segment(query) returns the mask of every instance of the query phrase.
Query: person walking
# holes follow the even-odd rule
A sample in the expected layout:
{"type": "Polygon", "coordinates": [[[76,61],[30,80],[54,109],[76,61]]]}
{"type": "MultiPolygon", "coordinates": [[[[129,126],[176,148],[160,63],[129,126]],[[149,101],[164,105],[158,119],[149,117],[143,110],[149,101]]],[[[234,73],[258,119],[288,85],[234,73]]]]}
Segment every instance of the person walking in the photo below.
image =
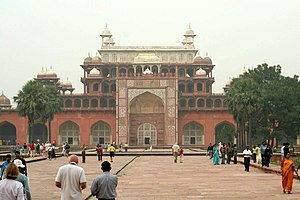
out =
{"type": "Polygon", "coordinates": [[[14,162],[14,160],[18,159],[22,161],[22,163],[25,167],[22,168],[18,171],[21,173],[25,175],[26,177],[27,175],[27,167],[25,159],[24,159],[20,156],[20,152],[18,151],[16,151],[15,154],[15,159],[11,162],[14,162]]]}
{"type": "Polygon", "coordinates": [[[221,164],[225,164],[225,142],[221,147],[220,149],[222,160],[221,159],[221,164]]]}
{"type": "Polygon", "coordinates": [[[81,151],[82,155],[82,163],[85,163],[86,157],[86,147],[84,143],[81,148],[82,148],[82,153],[81,151]]]}
{"type": "Polygon", "coordinates": [[[213,164],[215,165],[219,165],[220,160],[219,153],[219,146],[216,144],[214,144],[213,151],[214,152],[213,157],[213,164]]]}
{"type": "Polygon", "coordinates": [[[227,164],[230,164],[231,159],[232,155],[232,150],[231,145],[232,144],[228,143],[228,146],[226,150],[227,156],[227,164]]]}
{"type": "Polygon", "coordinates": [[[180,163],[183,163],[183,152],[184,154],[183,148],[180,148],[179,153],[180,159],[180,163]]]}
{"type": "Polygon", "coordinates": [[[33,140],[28,146],[29,146],[30,156],[33,157],[36,155],[34,153],[35,149],[35,145],[33,140]]]}
{"type": "MultiPolygon", "coordinates": [[[[24,191],[25,197],[26,195],[26,200],[31,200],[31,193],[30,191],[28,179],[24,174],[20,173],[19,174],[17,178],[17,182],[18,180],[21,184],[22,183],[24,191]]],[[[26,166],[23,165],[21,160],[17,159],[15,159],[13,163],[18,167],[19,171],[26,166]]]]}
{"type": "Polygon", "coordinates": [[[115,155],[116,147],[115,149],[114,144],[111,144],[109,148],[108,149],[110,157],[110,161],[113,162],[113,159],[115,155]]]}
{"type": "Polygon", "coordinates": [[[7,166],[11,163],[11,155],[9,154],[7,154],[5,158],[5,162],[3,162],[1,166],[0,179],[1,180],[5,178],[5,174],[7,166]]]}
{"type": "Polygon", "coordinates": [[[97,199],[104,200],[115,200],[115,199],[117,196],[116,188],[118,183],[118,178],[117,176],[110,173],[111,168],[111,164],[107,161],[105,161],[101,164],[101,168],[103,172],[103,174],[102,175],[98,175],[93,181],[91,187],[91,192],[94,197],[95,195],[97,199]]]}
{"type": "Polygon", "coordinates": [[[247,145],[245,150],[243,152],[244,157],[244,161],[245,171],[249,172],[250,163],[250,159],[252,154],[251,150],[249,149],[249,145],[247,145]]]}
{"type": "Polygon", "coordinates": [[[234,144],[233,149],[234,165],[235,164],[237,164],[237,148],[236,144],[234,144]]]}
{"type": "Polygon", "coordinates": [[[103,149],[101,144],[98,144],[97,147],[96,152],[97,150],[97,153],[98,161],[102,162],[103,153],[103,149]]]}
{"type": "Polygon", "coordinates": [[[269,167],[270,160],[273,152],[272,153],[271,145],[268,145],[266,150],[265,151],[264,155],[265,159],[265,161],[264,165],[267,167],[269,167]]]}
{"type": "Polygon", "coordinates": [[[258,144],[257,149],[257,163],[260,164],[262,163],[261,150],[259,147],[260,147],[260,144],[258,144]]]}
{"type": "Polygon", "coordinates": [[[19,174],[19,172],[18,167],[14,164],[12,163],[7,166],[5,176],[6,178],[0,181],[0,199],[3,200],[25,200],[24,192],[22,183],[21,183],[16,180],[19,174]]]}
{"type": "Polygon", "coordinates": [[[84,169],[78,166],[78,157],[75,155],[71,155],[69,158],[69,164],[60,167],[58,171],[57,175],[55,179],[55,183],[56,187],[61,188],[61,200],[82,200],[82,190],[86,188],[86,178],[84,169]]]}
{"type": "Polygon", "coordinates": [[[256,163],[257,161],[257,153],[259,148],[255,145],[254,145],[252,149],[253,157],[253,163],[256,163]]]}
{"type": "Polygon", "coordinates": [[[174,157],[174,163],[177,163],[177,160],[179,153],[180,146],[176,143],[172,146],[172,153],[174,157]]]}
{"type": "Polygon", "coordinates": [[[263,143],[260,148],[261,150],[262,165],[262,168],[265,164],[265,151],[267,147],[265,143],[263,143]]]}
{"type": "Polygon", "coordinates": [[[210,159],[214,158],[213,157],[213,148],[212,143],[210,143],[207,149],[207,153],[208,153],[210,159]]]}
{"type": "Polygon", "coordinates": [[[281,164],[282,176],[282,181],[283,193],[287,193],[290,194],[292,190],[295,167],[295,163],[290,159],[290,153],[287,153],[287,154],[281,164]]]}

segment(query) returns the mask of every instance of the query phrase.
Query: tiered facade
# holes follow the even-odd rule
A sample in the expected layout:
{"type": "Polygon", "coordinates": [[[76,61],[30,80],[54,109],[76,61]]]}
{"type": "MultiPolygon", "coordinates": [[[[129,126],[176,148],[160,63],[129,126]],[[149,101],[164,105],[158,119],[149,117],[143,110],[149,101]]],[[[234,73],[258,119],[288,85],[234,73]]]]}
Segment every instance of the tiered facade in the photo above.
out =
{"type": "MultiPolygon", "coordinates": [[[[56,140],[59,145],[65,142],[75,145],[81,144],[92,145],[116,142],[117,144],[127,143],[131,146],[143,146],[147,145],[162,146],[171,145],[177,142],[183,145],[204,145],[222,140],[234,141],[235,126],[233,118],[224,105],[225,94],[212,94],[212,86],[214,82],[212,71],[215,66],[209,57],[201,58],[194,46],[194,31],[189,28],[184,35],[182,45],[178,46],[116,46],[110,32],[107,28],[101,33],[102,43],[99,55],[92,57],[88,56],[81,66],[85,75],[80,79],[83,84],[83,94],[76,94],[70,81],[60,81],[56,74],[51,71],[40,72],[35,79],[47,84],[56,84],[63,98],[63,111],[57,114],[51,124],[51,139],[56,140]]],[[[30,136],[27,132],[27,119],[18,115],[15,109],[3,109],[0,115],[0,138],[3,144],[14,143],[14,141],[21,143],[39,139],[44,142],[49,139],[48,128],[37,121],[30,136]]]]}

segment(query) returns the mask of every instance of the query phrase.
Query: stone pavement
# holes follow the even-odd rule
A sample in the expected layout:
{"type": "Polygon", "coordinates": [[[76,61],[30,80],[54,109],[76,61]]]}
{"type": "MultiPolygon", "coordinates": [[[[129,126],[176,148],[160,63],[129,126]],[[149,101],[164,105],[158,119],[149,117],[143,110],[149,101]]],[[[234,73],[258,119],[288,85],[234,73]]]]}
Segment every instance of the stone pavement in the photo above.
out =
{"type": "MultiPolygon", "coordinates": [[[[300,181],[295,179],[294,182],[293,194],[290,195],[282,193],[281,182],[281,176],[275,174],[265,173],[260,169],[251,167],[249,173],[244,171],[244,167],[240,164],[234,165],[224,165],[214,166],[207,156],[185,156],[184,163],[173,163],[173,156],[162,156],[141,156],[136,159],[119,173],[119,182],[117,190],[119,200],[159,200],[208,199],[221,199],[225,198],[236,199],[268,199],[273,200],[280,199],[300,199],[300,181]]],[[[67,157],[62,157],[52,161],[46,160],[28,163],[28,172],[30,179],[30,185],[33,199],[39,200],[44,199],[60,199],[60,189],[55,187],[54,181],[58,168],[67,163],[67,157]]],[[[90,185],[96,175],[100,173],[100,164],[97,160],[96,156],[87,156],[87,163],[78,164],[85,169],[88,182],[88,188],[83,191],[83,196],[86,197],[90,194],[90,185]]],[[[135,156],[117,156],[112,164],[112,171],[115,173],[135,156]]],[[[104,160],[108,160],[107,155],[104,160]]]]}

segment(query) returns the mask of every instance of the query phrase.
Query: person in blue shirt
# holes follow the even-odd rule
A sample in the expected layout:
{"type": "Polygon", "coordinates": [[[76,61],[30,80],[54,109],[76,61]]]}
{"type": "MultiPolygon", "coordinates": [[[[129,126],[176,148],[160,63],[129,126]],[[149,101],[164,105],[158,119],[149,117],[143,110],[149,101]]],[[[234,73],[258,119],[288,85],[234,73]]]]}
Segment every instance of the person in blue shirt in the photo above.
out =
{"type": "Polygon", "coordinates": [[[11,162],[11,155],[9,154],[7,154],[5,158],[6,161],[2,164],[1,169],[0,176],[0,180],[4,179],[5,177],[5,172],[7,167],[11,162]]]}

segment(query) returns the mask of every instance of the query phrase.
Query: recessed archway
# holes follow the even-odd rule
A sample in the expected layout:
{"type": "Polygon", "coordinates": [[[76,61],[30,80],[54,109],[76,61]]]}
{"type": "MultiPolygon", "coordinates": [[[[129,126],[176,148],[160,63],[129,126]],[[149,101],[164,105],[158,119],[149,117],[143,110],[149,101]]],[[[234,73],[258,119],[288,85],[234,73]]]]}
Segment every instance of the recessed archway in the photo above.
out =
{"type": "Polygon", "coordinates": [[[0,124],[0,144],[3,145],[15,145],[16,143],[16,127],[11,123],[6,121],[1,123],[0,124]]]}
{"type": "Polygon", "coordinates": [[[129,130],[130,133],[129,138],[129,144],[133,146],[138,145],[146,145],[149,138],[152,145],[164,145],[164,124],[165,126],[164,118],[165,114],[164,113],[164,107],[163,100],[159,97],[152,93],[148,92],[145,92],[137,96],[130,101],[129,118],[130,125],[129,130]],[[151,128],[152,132],[155,128],[156,132],[156,136],[152,135],[150,138],[150,135],[145,133],[143,137],[140,136],[142,128],[151,128]],[[140,125],[144,124],[144,126],[140,125]],[[151,124],[152,126],[148,125],[151,124]]]}

